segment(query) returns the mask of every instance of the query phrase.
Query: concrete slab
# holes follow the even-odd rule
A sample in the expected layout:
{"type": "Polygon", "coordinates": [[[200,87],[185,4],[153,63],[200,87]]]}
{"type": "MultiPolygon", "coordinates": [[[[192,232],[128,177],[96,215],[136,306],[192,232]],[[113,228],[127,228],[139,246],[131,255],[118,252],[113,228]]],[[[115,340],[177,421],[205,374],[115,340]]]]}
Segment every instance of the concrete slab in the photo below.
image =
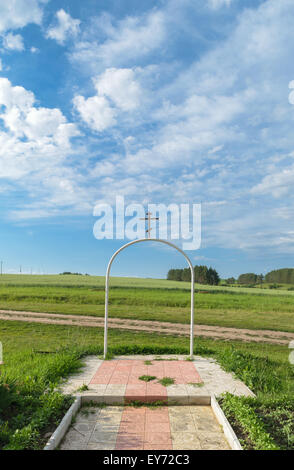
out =
{"type": "Polygon", "coordinates": [[[255,396],[249,388],[232,374],[224,371],[218,363],[213,359],[196,356],[194,361],[190,361],[184,356],[167,355],[161,356],[147,355],[149,356],[128,356],[119,357],[109,361],[104,361],[93,356],[84,359],[85,365],[81,372],[70,377],[68,381],[61,386],[61,391],[66,394],[81,396],[83,402],[89,401],[104,402],[110,404],[120,404],[133,401],[161,401],[165,403],[183,405],[201,405],[210,404],[210,399],[212,395],[218,396],[227,391],[236,395],[255,396]],[[158,382],[164,377],[171,377],[174,381],[174,385],[164,386],[158,382]],[[157,378],[146,383],[139,378],[144,375],[154,376],[157,378]]]}
{"type": "Polygon", "coordinates": [[[145,449],[152,450],[190,450],[202,450],[206,449],[221,450],[231,449],[210,407],[192,406],[181,407],[173,406],[151,407],[143,406],[138,408],[129,406],[121,407],[110,406],[100,410],[95,408],[86,408],[87,412],[82,408],[77,417],[75,422],[71,427],[60,447],[61,450],[141,450],[145,449]],[[206,419],[210,424],[206,430],[199,426],[199,422],[206,419]]]}

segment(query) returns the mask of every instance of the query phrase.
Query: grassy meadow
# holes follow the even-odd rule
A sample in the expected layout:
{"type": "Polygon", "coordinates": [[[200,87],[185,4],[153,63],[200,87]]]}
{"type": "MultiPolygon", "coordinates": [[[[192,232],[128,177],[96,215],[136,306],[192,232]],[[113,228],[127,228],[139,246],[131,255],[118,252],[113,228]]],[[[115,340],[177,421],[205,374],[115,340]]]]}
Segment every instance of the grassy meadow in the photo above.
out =
{"type": "MultiPolygon", "coordinates": [[[[56,386],[82,365],[83,357],[89,354],[101,354],[103,349],[103,330],[99,328],[39,324],[13,321],[0,321],[0,340],[3,344],[4,362],[0,377],[0,449],[41,449],[46,441],[46,434],[53,431],[70,405],[72,399],[56,391],[56,386]]],[[[256,398],[244,399],[228,395],[222,398],[222,407],[246,449],[294,449],[294,371],[288,360],[289,351],[288,347],[258,343],[247,343],[199,338],[195,342],[195,354],[217,358],[224,369],[234,373],[256,393],[256,398]]],[[[214,325],[294,331],[294,292],[285,290],[253,289],[220,286],[216,287],[196,285],[195,308],[196,323],[214,325]]],[[[104,278],[88,276],[56,276],[2,275],[0,279],[0,308],[32,311],[100,316],[104,315],[104,278]]],[[[189,323],[189,283],[151,279],[111,278],[110,315],[114,317],[189,323]]],[[[109,352],[115,354],[141,354],[188,353],[188,339],[184,337],[162,336],[156,334],[110,329],[109,334],[109,352]]]]}
{"type": "MultiPolygon", "coordinates": [[[[41,449],[46,440],[45,435],[53,430],[70,404],[71,399],[63,396],[54,389],[70,373],[76,372],[80,368],[84,356],[90,354],[101,354],[103,350],[103,329],[81,327],[33,324],[17,322],[0,321],[0,338],[3,344],[4,362],[0,383],[0,449],[41,449]]],[[[238,398],[236,403],[230,395],[225,397],[224,407],[245,447],[257,449],[261,446],[265,448],[294,449],[294,371],[288,360],[288,349],[283,346],[216,341],[208,339],[197,339],[194,353],[216,358],[226,370],[233,372],[257,394],[257,398],[244,400],[238,398]],[[255,418],[248,420],[248,410],[255,418]]],[[[115,354],[152,353],[160,355],[166,353],[188,353],[188,339],[183,337],[163,336],[138,332],[127,332],[111,329],[109,333],[109,352],[115,354]]]]}
{"type": "MultiPolygon", "coordinates": [[[[294,332],[294,292],[283,289],[270,289],[195,285],[195,322],[199,324],[254,329],[267,329],[294,332]]],[[[40,312],[104,316],[104,277],[65,275],[2,275],[0,279],[0,308],[40,312]]],[[[110,294],[110,316],[114,317],[145,320],[153,320],[180,323],[189,323],[190,287],[189,283],[163,280],[130,278],[112,278],[110,294]]]]}

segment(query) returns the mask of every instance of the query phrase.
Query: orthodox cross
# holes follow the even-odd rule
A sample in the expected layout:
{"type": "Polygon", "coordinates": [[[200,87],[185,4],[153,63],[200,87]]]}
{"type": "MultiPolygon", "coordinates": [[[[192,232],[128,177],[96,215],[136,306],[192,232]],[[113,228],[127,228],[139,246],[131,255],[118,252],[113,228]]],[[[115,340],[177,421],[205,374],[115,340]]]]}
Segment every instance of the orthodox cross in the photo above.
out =
{"type": "Polygon", "coordinates": [[[147,235],[148,233],[148,238],[151,238],[151,229],[152,231],[151,224],[151,220],[159,220],[159,217],[151,217],[152,213],[150,212],[146,212],[146,214],[145,218],[141,218],[140,220],[143,220],[148,221],[148,229],[146,231],[147,235]]]}

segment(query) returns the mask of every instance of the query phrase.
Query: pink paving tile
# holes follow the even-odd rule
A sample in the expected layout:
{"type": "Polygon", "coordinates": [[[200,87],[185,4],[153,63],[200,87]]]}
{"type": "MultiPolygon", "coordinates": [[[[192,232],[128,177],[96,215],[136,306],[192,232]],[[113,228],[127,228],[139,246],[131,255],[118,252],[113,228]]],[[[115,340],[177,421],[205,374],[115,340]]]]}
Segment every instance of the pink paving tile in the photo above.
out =
{"type": "Polygon", "coordinates": [[[139,384],[129,384],[127,385],[125,395],[145,395],[146,393],[146,383],[141,383],[139,384]]]}
{"type": "Polygon", "coordinates": [[[144,442],[144,450],[173,450],[172,444],[157,445],[149,444],[145,444],[144,442]]]}
{"type": "Polygon", "coordinates": [[[121,424],[125,423],[128,424],[132,425],[134,424],[138,424],[142,426],[145,426],[145,415],[143,414],[123,414],[121,420],[121,424]]]}
{"type": "Polygon", "coordinates": [[[154,416],[150,415],[146,415],[146,426],[147,426],[160,423],[161,424],[168,424],[170,423],[168,414],[163,414],[160,416],[156,415],[154,416]]]}
{"type": "Polygon", "coordinates": [[[133,367],[131,370],[131,374],[134,375],[139,375],[137,376],[143,375],[147,375],[147,366],[146,368],[138,367],[133,367]]]}
{"type": "Polygon", "coordinates": [[[132,364],[128,364],[124,365],[117,365],[116,370],[119,371],[127,371],[129,372],[132,368],[132,364]]]}
{"type": "Polygon", "coordinates": [[[138,384],[142,384],[142,380],[141,380],[136,376],[130,375],[128,378],[128,379],[127,383],[133,385],[138,384]]]}
{"type": "Polygon", "coordinates": [[[128,379],[129,375],[129,373],[125,372],[115,371],[112,375],[112,377],[117,378],[121,378],[122,380],[124,379],[128,379]]]}
{"type": "Polygon", "coordinates": [[[99,368],[97,372],[100,373],[102,373],[103,370],[103,373],[108,372],[113,372],[116,368],[116,366],[113,366],[111,365],[107,362],[106,362],[102,364],[99,368]]]}
{"type": "Polygon", "coordinates": [[[161,406],[163,407],[153,408],[146,408],[146,416],[160,416],[164,415],[169,416],[168,406],[161,406]]]}
{"type": "Polygon", "coordinates": [[[128,383],[128,377],[116,377],[112,376],[109,381],[109,384],[120,384],[124,385],[128,383]]]}
{"type": "Polygon", "coordinates": [[[167,396],[167,392],[166,387],[162,386],[161,384],[157,384],[147,383],[146,388],[146,395],[152,395],[167,396]]]}
{"type": "Polygon", "coordinates": [[[119,429],[119,434],[140,434],[144,433],[145,429],[145,424],[144,420],[140,419],[142,420],[131,422],[133,421],[121,421],[119,429]]]}
{"type": "Polygon", "coordinates": [[[168,423],[156,422],[158,423],[147,421],[146,419],[145,428],[145,433],[151,432],[152,433],[156,432],[165,433],[170,433],[170,425],[169,421],[168,423]]]}

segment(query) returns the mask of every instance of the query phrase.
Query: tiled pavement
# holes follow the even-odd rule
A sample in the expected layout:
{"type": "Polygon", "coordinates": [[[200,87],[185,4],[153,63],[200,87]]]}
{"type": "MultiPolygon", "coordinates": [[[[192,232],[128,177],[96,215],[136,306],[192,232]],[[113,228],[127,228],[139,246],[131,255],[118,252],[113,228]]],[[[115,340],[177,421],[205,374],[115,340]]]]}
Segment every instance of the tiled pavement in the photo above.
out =
{"type": "Polygon", "coordinates": [[[111,395],[124,396],[124,401],[129,402],[137,400],[146,402],[160,400],[166,402],[168,397],[167,388],[157,382],[164,377],[171,377],[176,385],[185,385],[190,383],[199,384],[202,382],[200,377],[195,368],[194,363],[181,360],[177,361],[165,361],[163,360],[155,361],[151,364],[147,364],[142,360],[132,360],[123,359],[119,360],[106,361],[100,366],[90,382],[90,385],[105,385],[105,393],[111,395]],[[155,379],[149,382],[142,381],[139,377],[146,375],[156,377],[155,379]]]}
{"type": "Polygon", "coordinates": [[[78,415],[75,423],[68,432],[60,449],[90,449],[103,450],[124,449],[137,450],[141,449],[160,450],[177,449],[181,450],[198,449],[229,449],[228,445],[210,406],[199,406],[210,404],[210,396],[228,392],[237,395],[253,396],[253,394],[242,382],[229,373],[225,372],[215,360],[197,356],[193,361],[187,361],[185,357],[177,356],[138,356],[118,357],[107,362],[92,356],[85,359],[85,366],[81,372],[73,376],[62,388],[62,392],[82,396],[82,403],[93,402],[118,406],[95,407],[86,414],[87,408],[82,408],[78,415]],[[169,406],[153,407],[141,407],[121,406],[133,401],[149,402],[158,401],[169,406]],[[174,378],[174,384],[166,387],[157,382],[164,377],[174,378]],[[155,376],[156,379],[146,383],[138,378],[143,375],[155,376]],[[82,385],[87,385],[86,390],[79,390],[82,385]],[[181,404],[187,406],[172,406],[181,404]]]}
{"type": "Polygon", "coordinates": [[[234,377],[231,373],[225,372],[215,360],[196,356],[194,361],[187,361],[184,356],[161,356],[160,360],[154,356],[137,356],[119,357],[114,360],[106,361],[91,356],[85,359],[85,366],[81,372],[71,377],[61,388],[64,393],[83,396],[83,401],[92,400],[94,396],[96,401],[111,404],[123,404],[130,401],[138,400],[149,401],[155,400],[165,401],[169,404],[208,404],[207,398],[212,394],[219,395],[224,392],[228,392],[238,395],[252,396],[252,393],[244,383],[234,377]],[[175,384],[164,388],[157,380],[165,376],[173,377],[175,384]],[[142,375],[150,375],[158,377],[151,382],[146,383],[138,379],[142,375]],[[78,390],[85,384],[88,389],[83,391],[78,390]],[[146,365],[146,361],[151,361],[153,365],[146,365]]]}
{"type": "Polygon", "coordinates": [[[109,406],[104,408],[83,408],[78,414],[75,422],[70,429],[60,447],[61,450],[170,450],[229,450],[230,448],[219,425],[216,420],[210,406],[182,406],[142,407],[136,408],[129,406],[109,406]]]}

